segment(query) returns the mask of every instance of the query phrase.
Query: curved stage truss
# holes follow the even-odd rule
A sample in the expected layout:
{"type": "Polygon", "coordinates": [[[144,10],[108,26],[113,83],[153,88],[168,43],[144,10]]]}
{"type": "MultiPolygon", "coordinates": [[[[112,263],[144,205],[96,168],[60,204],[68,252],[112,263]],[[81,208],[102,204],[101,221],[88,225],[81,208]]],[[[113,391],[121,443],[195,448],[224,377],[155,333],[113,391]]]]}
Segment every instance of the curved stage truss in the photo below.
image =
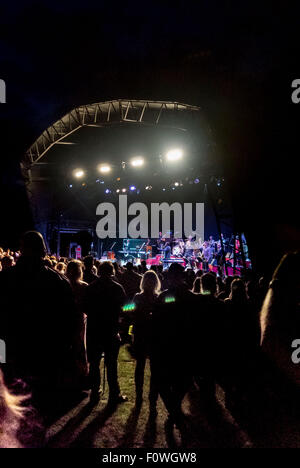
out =
{"type": "Polygon", "coordinates": [[[180,129],[184,131],[191,125],[199,124],[199,118],[201,114],[200,107],[175,102],[161,101],[137,100],[114,100],[81,106],[74,109],[53,124],[44,131],[27,151],[22,162],[23,167],[28,170],[36,163],[56,144],[73,144],[64,140],[84,126],[95,127],[102,127],[115,124],[136,123],[136,124],[156,126],[156,125],[180,129]]]}

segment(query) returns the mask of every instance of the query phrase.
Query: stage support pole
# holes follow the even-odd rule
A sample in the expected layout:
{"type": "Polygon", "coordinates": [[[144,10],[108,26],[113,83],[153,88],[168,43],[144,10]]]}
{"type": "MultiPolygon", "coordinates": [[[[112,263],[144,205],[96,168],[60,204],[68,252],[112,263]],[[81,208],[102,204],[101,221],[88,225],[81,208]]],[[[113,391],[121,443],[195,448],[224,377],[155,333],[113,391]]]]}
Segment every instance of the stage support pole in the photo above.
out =
{"type": "Polygon", "coordinates": [[[57,252],[56,252],[58,259],[60,256],[60,230],[61,224],[60,219],[61,221],[61,216],[60,214],[58,218],[57,229],[57,252]]]}
{"type": "Polygon", "coordinates": [[[234,265],[233,272],[235,276],[236,273],[236,262],[237,258],[236,251],[236,232],[234,232],[233,249],[234,247],[234,265]]]}
{"type": "Polygon", "coordinates": [[[57,240],[57,257],[60,257],[60,228],[58,229],[57,240]]]}

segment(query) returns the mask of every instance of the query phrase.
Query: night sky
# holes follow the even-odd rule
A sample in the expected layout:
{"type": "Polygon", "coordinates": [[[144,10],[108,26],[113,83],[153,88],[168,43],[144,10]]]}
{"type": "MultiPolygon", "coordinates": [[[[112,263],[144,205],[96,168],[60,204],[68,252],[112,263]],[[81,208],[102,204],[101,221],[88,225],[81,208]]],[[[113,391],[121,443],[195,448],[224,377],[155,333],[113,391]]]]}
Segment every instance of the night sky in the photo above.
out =
{"type": "Polygon", "coordinates": [[[297,168],[300,107],[291,102],[291,81],[300,77],[299,16],[298,11],[277,9],[272,3],[199,1],[155,2],[86,2],[27,1],[9,3],[0,7],[0,78],[5,80],[7,85],[7,104],[0,104],[1,146],[1,202],[2,208],[0,241],[4,243],[16,238],[23,229],[31,225],[17,164],[24,152],[42,131],[61,116],[78,105],[118,98],[172,100],[201,106],[213,130],[218,148],[222,154],[225,170],[236,212],[237,225],[246,232],[260,264],[269,260],[274,262],[285,249],[294,248],[299,238],[298,194],[299,172],[297,168]]]}

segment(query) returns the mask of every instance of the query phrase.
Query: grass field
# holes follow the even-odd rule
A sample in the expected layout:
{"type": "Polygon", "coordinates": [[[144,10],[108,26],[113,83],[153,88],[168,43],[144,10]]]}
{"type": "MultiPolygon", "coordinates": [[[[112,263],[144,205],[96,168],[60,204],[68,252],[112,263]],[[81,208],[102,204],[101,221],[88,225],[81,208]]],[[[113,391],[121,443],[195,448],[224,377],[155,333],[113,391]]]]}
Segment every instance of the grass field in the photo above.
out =
{"type": "MultiPolygon", "coordinates": [[[[144,389],[144,401],[140,409],[135,407],[134,369],[135,362],[125,345],[120,350],[119,361],[119,380],[122,393],[128,396],[129,401],[121,404],[113,411],[107,407],[108,388],[107,384],[101,401],[96,405],[89,404],[88,395],[80,401],[70,407],[69,411],[54,421],[48,429],[47,437],[49,447],[117,448],[115,447],[132,448],[138,447],[153,448],[181,447],[190,448],[215,447],[247,447],[252,446],[247,436],[237,425],[229,413],[224,409],[222,392],[218,388],[219,411],[213,418],[207,416],[202,406],[198,391],[194,387],[185,398],[183,404],[183,410],[187,417],[187,429],[183,435],[175,428],[170,427],[166,424],[167,414],[161,399],[157,402],[157,417],[150,416],[148,405],[149,375],[149,366],[147,362],[144,389]]],[[[100,373],[103,375],[103,368],[100,373]]]]}

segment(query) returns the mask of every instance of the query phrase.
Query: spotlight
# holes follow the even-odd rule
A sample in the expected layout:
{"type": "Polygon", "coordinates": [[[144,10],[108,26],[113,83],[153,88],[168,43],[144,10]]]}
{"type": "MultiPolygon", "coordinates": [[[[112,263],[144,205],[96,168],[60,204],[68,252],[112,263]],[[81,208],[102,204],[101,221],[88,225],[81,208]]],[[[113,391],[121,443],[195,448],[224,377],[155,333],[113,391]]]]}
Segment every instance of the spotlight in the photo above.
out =
{"type": "Polygon", "coordinates": [[[170,161],[176,161],[182,158],[183,153],[181,149],[173,149],[169,151],[168,151],[166,155],[167,160],[170,161]]]}
{"type": "Polygon", "coordinates": [[[197,177],[194,181],[195,184],[198,184],[199,183],[199,179],[197,177]]]}
{"type": "Polygon", "coordinates": [[[106,164],[103,164],[98,167],[98,168],[101,173],[105,174],[110,172],[111,171],[111,167],[110,166],[106,164]]]}
{"type": "Polygon", "coordinates": [[[132,185],[131,187],[130,185],[130,190],[133,191],[137,190],[136,189],[136,187],[132,185]]]}
{"type": "Polygon", "coordinates": [[[108,189],[106,189],[105,192],[107,194],[109,194],[111,191],[108,189]]]}
{"type": "Polygon", "coordinates": [[[175,182],[174,185],[176,187],[178,187],[180,185],[179,182],[175,182]]]}
{"type": "Polygon", "coordinates": [[[69,188],[72,188],[74,186],[71,184],[70,183],[69,188]]]}
{"type": "Polygon", "coordinates": [[[146,190],[150,190],[153,188],[151,187],[153,186],[149,185],[145,187],[146,190]]]}
{"type": "Polygon", "coordinates": [[[136,157],[131,160],[131,165],[134,167],[139,167],[143,165],[144,163],[144,159],[141,157],[136,157]]]}
{"type": "Polygon", "coordinates": [[[78,178],[78,179],[83,177],[84,175],[84,171],[81,169],[77,169],[73,172],[74,176],[74,177],[78,178]]]}
{"type": "Polygon", "coordinates": [[[166,191],[166,189],[164,188],[161,190],[166,191]]]}
{"type": "Polygon", "coordinates": [[[118,189],[117,188],[116,193],[119,193],[120,191],[120,189],[118,189]]]}
{"type": "Polygon", "coordinates": [[[126,188],[123,188],[122,191],[124,194],[126,192],[126,188]]]}

